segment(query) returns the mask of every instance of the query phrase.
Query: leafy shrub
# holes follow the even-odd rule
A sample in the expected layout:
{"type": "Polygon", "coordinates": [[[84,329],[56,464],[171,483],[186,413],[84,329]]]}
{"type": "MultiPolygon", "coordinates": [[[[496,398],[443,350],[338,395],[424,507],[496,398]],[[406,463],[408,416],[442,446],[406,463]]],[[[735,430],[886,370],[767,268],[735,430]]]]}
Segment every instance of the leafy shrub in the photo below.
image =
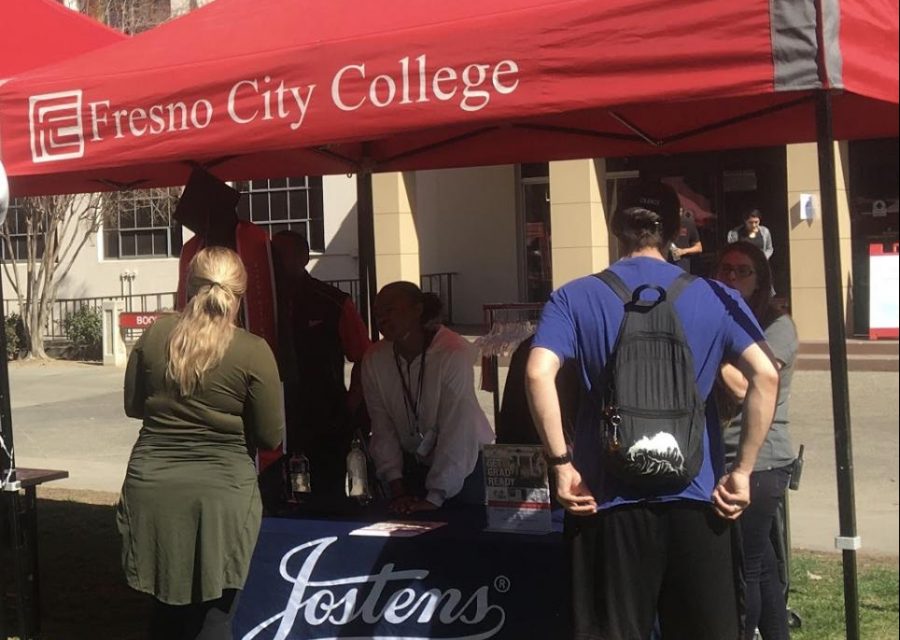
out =
{"type": "Polygon", "coordinates": [[[81,357],[98,358],[102,351],[102,318],[100,312],[87,306],[83,306],[67,315],[64,321],[64,330],[76,353],[81,357]]]}
{"type": "Polygon", "coordinates": [[[27,340],[24,331],[24,325],[19,315],[15,313],[10,313],[5,320],[5,326],[7,349],[7,359],[15,359],[18,355],[20,350],[25,348],[27,340]]]}

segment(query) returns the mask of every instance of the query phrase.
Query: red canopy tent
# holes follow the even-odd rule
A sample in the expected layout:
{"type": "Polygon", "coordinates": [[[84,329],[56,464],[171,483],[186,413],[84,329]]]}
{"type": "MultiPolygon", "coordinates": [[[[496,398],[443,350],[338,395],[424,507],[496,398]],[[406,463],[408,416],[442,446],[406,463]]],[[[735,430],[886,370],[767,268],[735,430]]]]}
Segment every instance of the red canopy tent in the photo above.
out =
{"type": "Polygon", "coordinates": [[[572,0],[465,0],[437,4],[407,0],[373,4],[342,0],[327,3],[291,0],[219,0],[121,44],[54,65],[9,82],[0,92],[0,151],[15,195],[185,183],[192,162],[209,166],[222,179],[455,166],[778,144],[816,139],[812,94],[823,86],[842,91],[834,97],[835,133],[840,139],[897,134],[897,1],[844,0],[824,3],[822,30],[817,29],[817,7],[812,1],[778,0],[657,2],[572,0]]]}
{"type": "Polygon", "coordinates": [[[777,0],[650,2],[638,0],[458,0],[452,3],[273,0],[219,0],[193,13],[125,42],[13,80],[0,89],[0,158],[7,166],[14,195],[184,184],[192,168],[200,165],[225,180],[355,171],[359,176],[361,290],[370,293],[374,283],[370,171],[431,168],[646,153],[666,153],[818,141],[819,147],[840,509],[848,638],[858,638],[852,462],[832,140],[898,135],[898,0],[777,0]]]}
{"type": "Polygon", "coordinates": [[[0,4],[0,84],[6,79],[32,69],[82,54],[97,48],[126,39],[125,35],[64,6],[52,0],[8,0],[0,4]]]}

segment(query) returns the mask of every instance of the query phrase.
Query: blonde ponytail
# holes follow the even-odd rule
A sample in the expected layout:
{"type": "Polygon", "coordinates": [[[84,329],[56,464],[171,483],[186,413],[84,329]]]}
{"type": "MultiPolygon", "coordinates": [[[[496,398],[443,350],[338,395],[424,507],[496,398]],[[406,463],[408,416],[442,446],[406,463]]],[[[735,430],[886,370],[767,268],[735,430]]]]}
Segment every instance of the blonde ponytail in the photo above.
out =
{"type": "Polygon", "coordinates": [[[233,337],[236,318],[241,299],[246,289],[247,275],[240,257],[232,250],[222,247],[210,247],[199,251],[190,264],[187,284],[189,300],[169,338],[167,347],[168,359],[166,377],[175,384],[182,396],[191,396],[202,388],[205,374],[220,363],[233,337]]]}

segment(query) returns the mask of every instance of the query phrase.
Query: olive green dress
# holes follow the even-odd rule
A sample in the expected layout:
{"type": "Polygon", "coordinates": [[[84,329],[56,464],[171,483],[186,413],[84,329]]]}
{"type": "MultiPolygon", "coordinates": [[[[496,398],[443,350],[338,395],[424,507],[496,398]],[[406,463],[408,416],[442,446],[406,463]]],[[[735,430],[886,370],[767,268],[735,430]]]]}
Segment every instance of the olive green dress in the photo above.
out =
{"type": "Polygon", "coordinates": [[[262,509],[254,465],[247,446],[273,448],[281,442],[283,430],[281,387],[274,357],[265,340],[238,328],[220,364],[206,374],[202,389],[189,398],[180,398],[170,382],[165,381],[167,339],[177,320],[177,315],[161,318],[144,332],[129,358],[125,380],[125,412],[144,421],[131,455],[116,514],[123,544],[122,563],[129,585],[168,604],[179,605],[219,599],[223,590],[243,588],[261,522],[262,509]]]}

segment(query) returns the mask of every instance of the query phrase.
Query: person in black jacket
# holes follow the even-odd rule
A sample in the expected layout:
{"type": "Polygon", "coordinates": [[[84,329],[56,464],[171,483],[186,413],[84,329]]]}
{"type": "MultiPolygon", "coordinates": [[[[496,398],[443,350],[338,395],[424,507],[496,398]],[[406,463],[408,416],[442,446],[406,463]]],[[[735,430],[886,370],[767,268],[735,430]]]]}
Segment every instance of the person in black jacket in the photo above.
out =
{"type": "Polygon", "coordinates": [[[348,391],[344,377],[345,359],[358,364],[370,345],[368,331],[348,294],[311,276],[306,270],[310,254],[307,238],[296,232],[283,230],[272,238],[272,248],[276,279],[279,335],[278,365],[285,386],[286,450],[288,454],[302,452],[309,458],[313,495],[336,497],[344,495],[345,460],[362,406],[362,390],[352,383],[348,391]]]}

